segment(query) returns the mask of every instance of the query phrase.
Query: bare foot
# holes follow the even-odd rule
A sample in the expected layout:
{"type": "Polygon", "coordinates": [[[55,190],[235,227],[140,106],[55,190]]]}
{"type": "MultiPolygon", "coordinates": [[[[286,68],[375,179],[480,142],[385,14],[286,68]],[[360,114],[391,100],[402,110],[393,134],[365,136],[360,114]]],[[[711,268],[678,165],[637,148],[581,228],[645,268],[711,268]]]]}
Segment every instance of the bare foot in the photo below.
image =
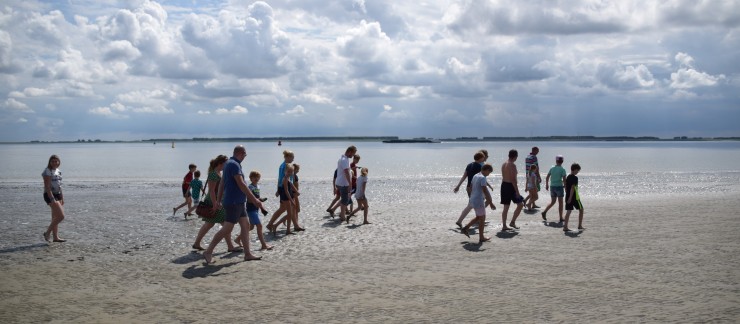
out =
{"type": "Polygon", "coordinates": [[[203,255],[206,264],[211,264],[215,262],[212,259],[212,254],[207,252],[204,252],[203,255]]]}
{"type": "Polygon", "coordinates": [[[237,245],[238,246],[242,246],[241,240],[238,234],[236,237],[235,235],[234,241],[237,245]]]}
{"type": "Polygon", "coordinates": [[[565,227],[563,229],[564,232],[570,232],[571,230],[569,228],[565,227]]]}
{"type": "Polygon", "coordinates": [[[363,224],[372,224],[372,223],[368,221],[364,221],[363,224]]]}
{"type": "Polygon", "coordinates": [[[261,260],[261,257],[250,254],[249,254],[245,256],[244,261],[248,261],[261,260]]]}
{"type": "Polygon", "coordinates": [[[512,230],[511,228],[504,226],[501,231],[508,231],[512,230]]]}
{"type": "Polygon", "coordinates": [[[173,208],[173,215],[171,216],[175,216],[176,214],[177,208],[173,208]]]}
{"type": "Polygon", "coordinates": [[[580,226],[579,225],[578,230],[582,231],[586,229],[585,227],[580,226]]]}
{"type": "Polygon", "coordinates": [[[192,247],[195,250],[201,251],[205,250],[204,248],[199,245],[201,244],[193,244],[192,247]]]}
{"type": "Polygon", "coordinates": [[[461,233],[465,235],[469,238],[470,238],[470,236],[468,232],[469,228],[468,227],[464,227],[461,229],[461,233]]]}
{"type": "Polygon", "coordinates": [[[510,223],[509,226],[514,229],[518,229],[521,227],[518,227],[514,224],[516,223],[510,223]]]}
{"type": "Polygon", "coordinates": [[[269,245],[263,245],[260,250],[272,250],[273,248],[273,246],[269,245]]]}
{"type": "Polygon", "coordinates": [[[304,231],[305,231],[305,228],[297,227],[295,227],[294,230],[295,232],[304,231]]]}
{"type": "Polygon", "coordinates": [[[479,240],[479,244],[482,244],[484,242],[490,241],[491,238],[489,237],[485,237],[481,240],[479,240]]]}
{"type": "Polygon", "coordinates": [[[43,235],[44,239],[46,242],[50,242],[50,233],[47,231],[48,232],[44,232],[43,235]]]}
{"type": "Polygon", "coordinates": [[[54,241],[53,242],[65,242],[68,240],[60,238],[56,238],[52,240],[54,241]]]}

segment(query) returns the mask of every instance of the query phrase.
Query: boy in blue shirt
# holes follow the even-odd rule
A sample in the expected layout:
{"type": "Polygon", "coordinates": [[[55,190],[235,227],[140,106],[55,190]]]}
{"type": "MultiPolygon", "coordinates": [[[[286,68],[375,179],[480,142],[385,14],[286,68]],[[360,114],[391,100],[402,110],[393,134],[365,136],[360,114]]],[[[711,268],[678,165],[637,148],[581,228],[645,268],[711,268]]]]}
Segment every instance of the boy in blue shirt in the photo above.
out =
{"type": "Polygon", "coordinates": [[[563,209],[564,185],[566,178],[566,171],[562,166],[564,159],[562,155],[557,155],[555,159],[556,165],[552,166],[548,172],[546,179],[546,190],[550,190],[551,202],[541,214],[544,221],[547,221],[546,214],[554,205],[557,197],[559,216],[559,222],[563,224],[563,209]]]}

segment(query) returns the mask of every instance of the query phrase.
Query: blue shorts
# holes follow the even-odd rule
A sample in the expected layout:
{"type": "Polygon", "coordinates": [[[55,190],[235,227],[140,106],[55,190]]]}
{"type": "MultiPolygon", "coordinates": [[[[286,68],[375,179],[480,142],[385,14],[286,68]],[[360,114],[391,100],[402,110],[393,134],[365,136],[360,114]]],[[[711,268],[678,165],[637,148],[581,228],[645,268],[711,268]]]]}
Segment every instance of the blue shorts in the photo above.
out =
{"type": "Polygon", "coordinates": [[[349,186],[337,186],[338,189],[340,194],[341,199],[340,200],[341,204],[346,206],[352,203],[350,195],[349,186]]]}
{"type": "Polygon", "coordinates": [[[252,210],[247,212],[250,224],[253,225],[261,225],[261,222],[259,218],[259,210],[252,210]]]}
{"type": "Polygon", "coordinates": [[[550,189],[550,196],[554,198],[557,197],[564,197],[564,187],[562,186],[551,186],[550,189]]]}
{"type": "Polygon", "coordinates": [[[235,224],[239,222],[239,218],[247,217],[247,214],[245,204],[236,204],[230,205],[223,206],[225,213],[225,222],[227,222],[235,224]]]}

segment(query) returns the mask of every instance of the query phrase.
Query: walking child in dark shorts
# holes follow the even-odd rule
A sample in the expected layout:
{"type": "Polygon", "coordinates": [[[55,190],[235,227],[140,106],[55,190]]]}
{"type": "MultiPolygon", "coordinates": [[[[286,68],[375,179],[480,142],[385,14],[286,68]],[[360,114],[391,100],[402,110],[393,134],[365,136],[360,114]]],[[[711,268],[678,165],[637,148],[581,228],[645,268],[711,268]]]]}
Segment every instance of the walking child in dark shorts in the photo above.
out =
{"type": "Polygon", "coordinates": [[[570,214],[573,209],[579,210],[579,222],[578,229],[582,230],[586,229],[582,226],[583,220],[584,209],[580,199],[578,188],[578,179],[577,174],[580,172],[581,168],[578,163],[573,163],[571,166],[571,173],[567,176],[565,185],[566,191],[566,210],[565,221],[563,231],[568,232],[569,230],[568,225],[570,214]]]}

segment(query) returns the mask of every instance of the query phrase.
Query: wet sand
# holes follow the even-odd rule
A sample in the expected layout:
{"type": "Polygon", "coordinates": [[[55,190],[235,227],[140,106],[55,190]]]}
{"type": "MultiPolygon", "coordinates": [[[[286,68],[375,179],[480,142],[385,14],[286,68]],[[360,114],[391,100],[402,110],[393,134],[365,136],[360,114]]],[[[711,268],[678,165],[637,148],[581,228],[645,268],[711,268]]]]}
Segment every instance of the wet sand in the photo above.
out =
{"type": "MultiPolygon", "coordinates": [[[[543,223],[539,214],[521,214],[517,233],[500,233],[500,209],[489,216],[486,230],[494,239],[479,247],[476,235],[469,239],[458,232],[454,223],[465,202],[464,195],[410,190],[401,195],[392,191],[396,183],[373,182],[375,192],[388,192],[370,197],[372,225],[361,225],[361,217],[349,224],[339,224],[323,212],[330,199],[324,185],[305,186],[302,219],[307,231],[291,236],[268,237],[276,249],[257,253],[263,261],[242,262],[242,254],[228,254],[223,243],[216,249],[215,265],[202,265],[202,256],[189,248],[201,222],[183,219],[168,212],[177,202],[176,190],[160,184],[96,185],[72,185],[65,194],[68,218],[60,227],[68,242],[47,244],[40,238],[50,215],[34,185],[1,185],[5,215],[0,223],[4,238],[0,246],[0,322],[65,322],[88,323],[113,322],[173,322],[200,323],[217,321],[337,323],[344,322],[566,322],[737,322],[740,318],[740,223],[737,186],[725,194],[697,195],[658,194],[649,196],[622,196],[611,199],[591,199],[584,193],[586,231],[566,234],[553,223],[543,223]]],[[[550,211],[549,219],[557,219],[557,212],[550,211]]],[[[274,198],[267,204],[275,210],[274,198]]]]}

